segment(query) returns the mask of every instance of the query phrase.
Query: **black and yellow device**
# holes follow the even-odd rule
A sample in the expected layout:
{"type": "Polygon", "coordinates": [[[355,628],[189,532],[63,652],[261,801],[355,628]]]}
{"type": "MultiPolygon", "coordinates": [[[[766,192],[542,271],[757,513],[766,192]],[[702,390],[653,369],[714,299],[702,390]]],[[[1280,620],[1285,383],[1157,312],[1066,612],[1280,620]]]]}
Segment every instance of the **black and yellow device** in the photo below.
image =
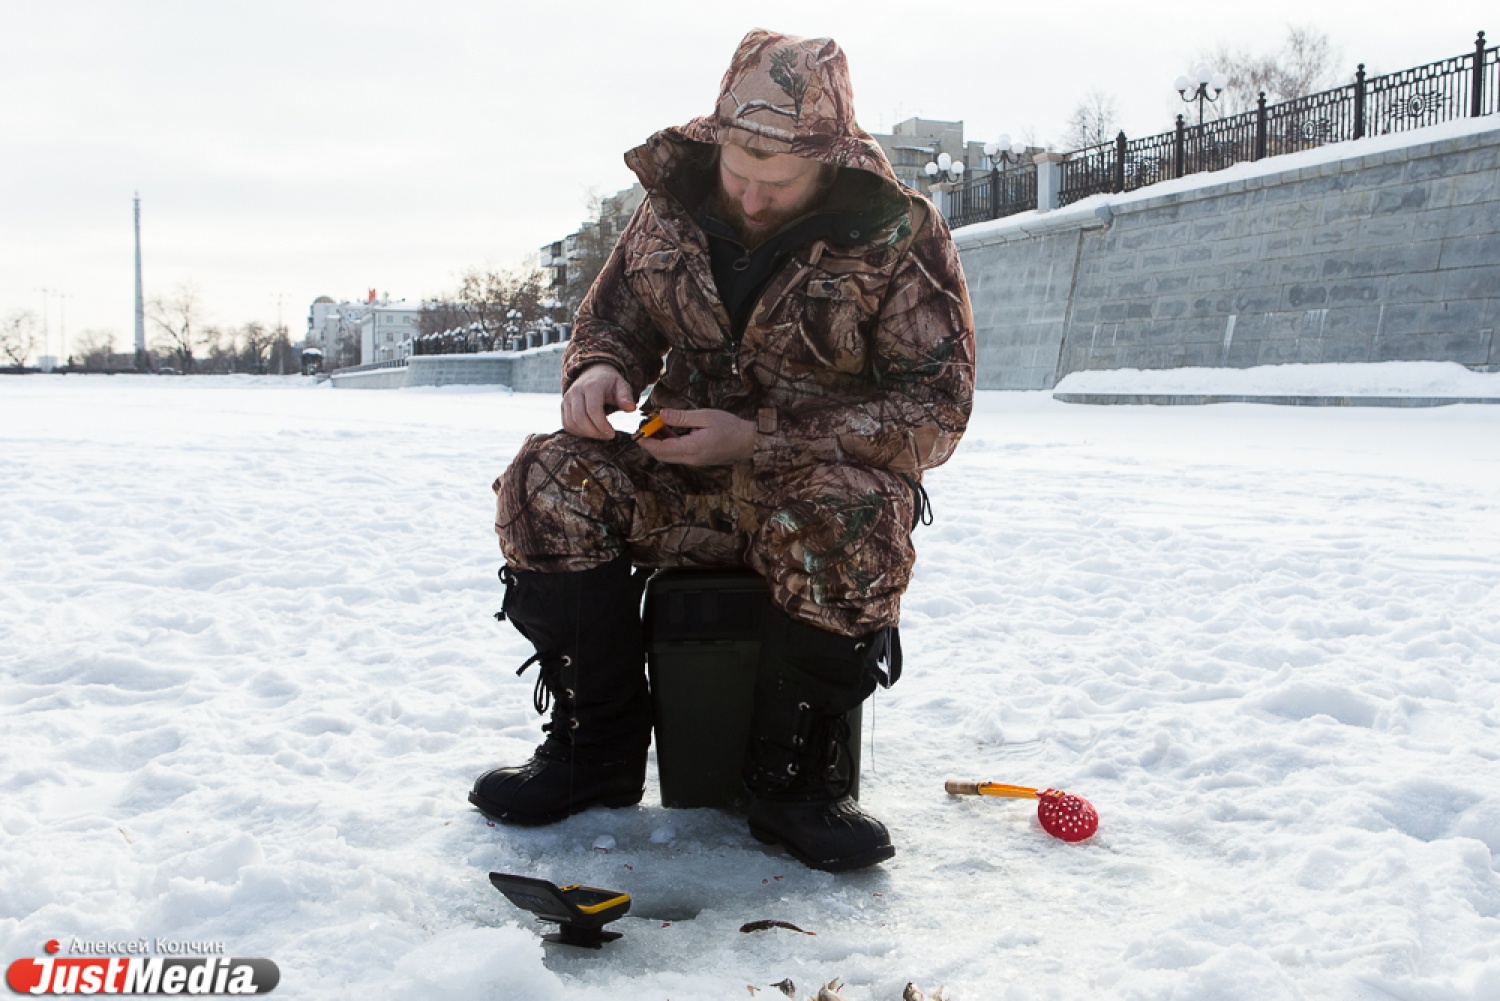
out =
{"type": "Polygon", "coordinates": [[[492,872],[489,877],[492,884],[513,904],[559,926],[559,932],[544,937],[544,941],[598,949],[606,942],[621,938],[621,933],[604,930],[604,925],[625,915],[631,906],[628,893],[574,884],[560,885],[538,878],[492,872]]]}
{"type": "Polygon", "coordinates": [[[667,425],[661,416],[655,413],[644,415],[640,426],[632,437],[637,439],[642,437],[671,438],[679,436],[679,432],[675,431],[671,426],[667,425]]]}

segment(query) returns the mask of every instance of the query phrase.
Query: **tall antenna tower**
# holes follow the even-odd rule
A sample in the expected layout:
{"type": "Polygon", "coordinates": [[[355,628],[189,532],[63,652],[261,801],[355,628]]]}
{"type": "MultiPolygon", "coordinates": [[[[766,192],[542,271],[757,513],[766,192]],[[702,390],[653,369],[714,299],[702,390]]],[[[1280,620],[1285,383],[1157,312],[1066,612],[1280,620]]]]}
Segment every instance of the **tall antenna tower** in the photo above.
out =
{"type": "Polygon", "coordinates": [[[144,310],[140,225],[140,199],[137,191],[134,197],[135,261],[135,366],[138,371],[143,371],[147,368],[146,357],[144,310]]]}

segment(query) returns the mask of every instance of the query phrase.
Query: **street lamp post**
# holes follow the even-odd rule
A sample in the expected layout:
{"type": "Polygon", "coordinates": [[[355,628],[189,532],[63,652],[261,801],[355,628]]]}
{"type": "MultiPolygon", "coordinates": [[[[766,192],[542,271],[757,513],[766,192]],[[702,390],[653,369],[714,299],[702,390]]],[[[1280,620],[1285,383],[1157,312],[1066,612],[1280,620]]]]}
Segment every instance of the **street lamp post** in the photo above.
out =
{"type": "Polygon", "coordinates": [[[1013,141],[1010,135],[1003,134],[994,142],[986,143],[984,147],[985,156],[989,159],[992,171],[996,172],[1005,169],[1014,164],[1019,164],[1026,150],[1025,144],[1018,140],[1013,141]]]}
{"type": "MultiPolygon", "coordinates": [[[[960,187],[965,168],[964,162],[956,160],[946,152],[939,152],[934,160],[927,163],[923,169],[929,180],[929,189],[940,212],[946,217],[952,214],[952,196],[960,187]]],[[[938,148],[938,144],[934,144],[934,149],[938,148]]]]}
{"type": "Polygon", "coordinates": [[[49,295],[58,294],[57,290],[45,287],[41,287],[34,290],[41,292],[43,299],[42,324],[43,338],[43,345],[42,350],[38,357],[38,367],[46,371],[52,371],[47,366],[51,364],[55,366],[56,360],[51,354],[51,345],[49,319],[50,311],[48,301],[49,295]],[[46,359],[51,359],[50,364],[46,359]]]}
{"type": "Polygon", "coordinates": [[[990,165],[990,213],[992,218],[998,218],[1001,195],[1001,172],[1020,164],[1026,151],[1026,145],[1018,140],[1013,140],[1009,134],[1003,134],[994,142],[986,143],[983,148],[990,165]]]}
{"type": "Polygon", "coordinates": [[[58,292],[60,312],[59,353],[58,357],[65,370],[70,364],[70,358],[67,341],[66,314],[66,302],[70,297],[67,293],[58,292]]]}
{"type": "Polygon", "coordinates": [[[1196,81],[1185,74],[1178,77],[1175,83],[1175,88],[1183,101],[1190,104],[1196,101],[1198,105],[1198,125],[1203,125],[1205,102],[1212,103],[1217,100],[1227,85],[1227,78],[1223,73],[1214,71],[1207,63],[1201,63],[1193,70],[1196,81]],[[1211,88],[1213,92],[1212,97],[1207,93],[1211,88]]]}
{"type": "Polygon", "coordinates": [[[551,298],[540,301],[539,306],[543,311],[543,322],[547,330],[546,337],[547,343],[552,343],[555,335],[557,342],[565,341],[567,332],[562,323],[557,319],[556,312],[562,308],[563,303],[555,298],[551,298]]]}
{"type": "Polygon", "coordinates": [[[512,308],[505,313],[506,323],[504,328],[506,335],[506,348],[510,350],[517,350],[517,338],[521,328],[519,324],[522,314],[519,310],[512,308]]]}
{"type": "Polygon", "coordinates": [[[960,182],[965,169],[964,162],[953,159],[947,152],[940,152],[933,161],[929,161],[925,166],[924,170],[931,184],[956,184],[960,182]]]}

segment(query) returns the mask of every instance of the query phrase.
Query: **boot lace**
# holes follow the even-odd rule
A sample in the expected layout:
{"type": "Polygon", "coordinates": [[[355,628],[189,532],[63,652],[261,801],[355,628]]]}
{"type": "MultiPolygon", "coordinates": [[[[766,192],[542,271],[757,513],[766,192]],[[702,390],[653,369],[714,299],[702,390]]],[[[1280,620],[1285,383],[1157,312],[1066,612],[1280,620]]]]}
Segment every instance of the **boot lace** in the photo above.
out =
{"type": "MultiPolygon", "coordinates": [[[[561,669],[571,664],[571,658],[567,655],[557,655],[550,652],[534,654],[521,664],[516,673],[520,677],[534,664],[540,663],[540,667],[533,693],[533,705],[538,715],[545,715],[553,705],[555,696],[561,686],[560,677],[561,669]]],[[[572,702],[572,693],[564,690],[556,702],[560,708],[565,708],[572,702]]],[[[550,731],[551,723],[542,728],[550,731]]]]}

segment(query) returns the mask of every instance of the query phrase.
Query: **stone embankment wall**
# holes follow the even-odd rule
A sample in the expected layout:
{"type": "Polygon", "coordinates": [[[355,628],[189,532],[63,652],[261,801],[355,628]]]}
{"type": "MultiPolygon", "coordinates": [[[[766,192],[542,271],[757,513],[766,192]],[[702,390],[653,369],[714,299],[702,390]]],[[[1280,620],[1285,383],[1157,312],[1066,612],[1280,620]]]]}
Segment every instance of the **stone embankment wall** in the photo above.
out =
{"type": "Polygon", "coordinates": [[[466,385],[505,385],[518,392],[560,392],[563,343],[523,351],[503,353],[412,356],[405,367],[331,374],[334,387],[383,389],[423,386],[466,385]]]}
{"type": "Polygon", "coordinates": [[[988,389],[1051,389],[1067,372],[1115,368],[1236,367],[1295,362],[1455,361],[1475,369],[1500,369],[1500,118],[1488,130],[1367,153],[1372,141],[1348,143],[1348,157],[1296,167],[1297,155],[1254,165],[1252,175],[1204,184],[1153,196],[1150,188],[955,231],[977,319],[979,386],[988,389]]]}

